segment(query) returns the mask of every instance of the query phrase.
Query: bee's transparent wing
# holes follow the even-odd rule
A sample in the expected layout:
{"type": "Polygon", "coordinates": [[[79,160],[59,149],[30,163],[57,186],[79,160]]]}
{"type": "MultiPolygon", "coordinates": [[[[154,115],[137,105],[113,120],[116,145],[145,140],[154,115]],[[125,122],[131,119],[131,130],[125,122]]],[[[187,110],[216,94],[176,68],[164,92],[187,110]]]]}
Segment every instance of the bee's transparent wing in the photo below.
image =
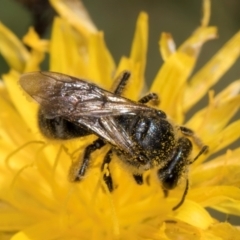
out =
{"type": "Polygon", "coordinates": [[[25,91],[40,104],[41,110],[47,118],[61,117],[73,123],[86,126],[89,130],[130,155],[134,155],[134,148],[133,143],[130,137],[122,127],[114,121],[114,116],[126,114],[138,114],[139,111],[152,111],[152,109],[147,106],[129,100],[102,89],[93,84],[64,74],[49,72],[33,72],[22,75],[20,79],[20,84],[25,91]]]}
{"type": "Polygon", "coordinates": [[[81,117],[94,117],[115,116],[125,114],[136,114],[140,111],[152,111],[152,109],[147,106],[140,104],[119,96],[100,88],[93,84],[64,74],[49,72],[34,72],[23,74],[20,79],[20,84],[25,91],[40,104],[43,111],[50,119],[59,116],[68,117],[71,122],[71,116],[73,121],[81,117]]]}
{"type": "Polygon", "coordinates": [[[113,117],[92,118],[88,118],[84,117],[79,119],[79,120],[76,124],[80,123],[80,124],[85,126],[89,128],[91,131],[116,147],[120,149],[129,155],[130,155],[134,156],[135,152],[134,149],[134,145],[132,140],[124,128],[123,128],[118,124],[116,122],[113,117]]]}

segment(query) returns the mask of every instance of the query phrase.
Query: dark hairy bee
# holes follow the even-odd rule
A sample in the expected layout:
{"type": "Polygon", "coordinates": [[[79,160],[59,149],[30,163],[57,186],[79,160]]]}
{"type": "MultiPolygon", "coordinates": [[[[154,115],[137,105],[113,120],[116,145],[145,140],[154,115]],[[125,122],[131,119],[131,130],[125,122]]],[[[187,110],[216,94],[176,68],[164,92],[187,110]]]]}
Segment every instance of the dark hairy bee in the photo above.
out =
{"type": "MultiPolygon", "coordinates": [[[[128,99],[121,96],[124,89],[130,76],[129,72],[125,71],[119,78],[119,82],[114,91],[112,92],[107,91],[89,82],[66,75],[52,72],[37,72],[27,73],[21,76],[20,80],[20,84],[25,91],[40,104],[39,115],[39,126],[42,133],[48,138],[63,139],[69,139],[94,134],[98,136],[96,140],[86,148],[82,158],[76,166],[73,176],[73,181],[81,181],[85,175],[90,164],[92,152],[108,144],[112,146],[103,160],[102,167],[102,171],[106,165],[109,173],[104,175],[104,180],[108,187],[109,191],[113,191],[113,182],[109,168],[109,164],[114,151],[122,162],[128,166],[135,180],[139,184],[143,184],[143,173],[147,170],[151,169],[155,170],[166,197],[169,190],[174,189],[178,183],[182,175],[187,172],[188,166],[194,162],[207,149],[195,135],[193,131],[183,126],[174,126],[167,118],[166,114],[162,111],[146,105],[150,101],[157,100],[157,95],[153,93],[146,95],[137,102],[128,99]],[[192,144],[189,138],[195,142],[201,149],[197,156],[191,160],[192,144]]],[[[172,209],[175,210],[182,205],[186,196],[188,189],[188,179],[186,179],[186,187],[180,202],[172,209]]]]}

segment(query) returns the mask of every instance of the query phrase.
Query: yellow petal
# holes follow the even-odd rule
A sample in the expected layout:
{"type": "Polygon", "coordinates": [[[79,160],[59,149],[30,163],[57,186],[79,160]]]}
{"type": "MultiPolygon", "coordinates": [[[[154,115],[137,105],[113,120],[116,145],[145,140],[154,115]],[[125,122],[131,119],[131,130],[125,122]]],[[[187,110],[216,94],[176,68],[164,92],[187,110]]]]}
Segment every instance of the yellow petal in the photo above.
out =
{"type": "Polygon", "coordinates": [[[20,232],[13,236],[11,240],[30,240],[34,239],[37,240],[41,240],[46,239],[44,240],[59,239],[62,235],[63,237],[64,232],[66,232],[66,227],[68,226],[63,226],[61,223],[61,219],[57,220],[59,219],[55,218],[57,219],[50,219],[37,224],[29,227],[20,232]]]}
{"type": "Polygon", "coordinates": [[[112,84],[112,74],[115,67],[114,62],[108,50],[105,45],[102,32],[97,33],[89,35],[88,39],[83,39],[81,35],[76,31],[65,21],[57,17],[54,22],[52,37],[50,48],[50,70],[67,74],[78,77],[89,79],[97,83],[100,83],[109,89],[112,84]]]}
{"type": "Polygon", "coordinates": [[[239,56],[240,52],[240,44],[239,46],[240,38],[240,32],[239,32],[233,36],[212,58],[209,62],[192,77],[189,82],[189,86],[186,89],[184,96],[184,110],[187,111],[197,102],[204,96],[210,87],[214,85],[235,62],[239,56]]]}
{"type": "Polygon", "coordinates": [[[240,93],[240,80],[236,80],[238,81],[235,81],[230,84],[219,93],[215,98],[216,103],[220,103],[222,101],[228,101],[235,97],[236,95],[237,97],[240,93]]]}
{"type": "Polygon", "coordinates": [[[27,50],[17,37],[8,29],[1,23],[0,24],[0,52],[10,67],[22,73],[26,63],[29,59],[29,54],[27,50]]]}
{"type": "Polygon", "coordinates": [[[82,39],[80,35],[64,20],[59,18],[55,18],[54,21],[51,40],[50,49],[50,71],[59,72],[71,75],[79,75],[81,72],[84,77],[87,74],[85,69],[87,64],[87,48],[86,44],[82,39]]]}
{"type": "MultiPolygon", "coordinates": [[[[0,97],[0,104],[1,108],[0,115],[0,133],[1,139],[5,141],[4,142],[9,144],[11,146],[12,150],[17,147],[24,143],[25,143],[26,140],[31,140],[28,127],[19,114],[16,110],[11,101],[2,97],[0,97]],[[11,126],[15,126],[14,128],[11,126]]],[[[1,150],[6,150],[6,148],[1,148],[1,150]]]]}
{"type": "Polygon", "coordinates": [[[33,240],[27,236],[24,232],[19,232],[13,236],[10,240],[33,240]]]}
{"type": "Polygon", "coordinates": [[[143,83],[143,76],[145,71],[146,63],[148,39],[148,16],[145,12],[141,12],[138,18],[137,23],[137,24],[131,49],[130,58],[136,65],[139,65],[139,70],[136,75],[138,75],[136,77],[143,83]]]}
{"type": "Polygon", "coordinates": [[[211,0],[203,0],[203,16],[201,20],[201,26],[205,27],[208,26],[210,20],[211,10],[211,0]]]}
{"type": "Polygon", "coordinates": [[[222,239],[227,240],[238,240],[240,235],[240,230],[236,227],[226,222],[222,223],[217,223],[213,225],[205,232],[203,232],[203,239],[214,240],[218,240],[222,239]]]}
{"type": "Polygon", "coordinates": [[[49,42],[48,40],[44,40],[40,39],[38,34],[36,32],[33,27],[30,27],[28,32],[23,38],[23,42],[27,45],[33,49],[34,49],[40,52],[47,52],[49,48],[49,42]]]}
{"type": "MultiPolygon", "coordinates": [[[[224,199],[224,197],[221,202],[222,203],[216,204],[215,204],[212,206],[211,207],[216,210],[227,214],[231,214],[236,216],[240,216],[240,200],[236,201],[235,199],[228,198],[224,199]]],[[[229,191],[238,189],[239,188],[234,188],[236,189],[232,189],[229,191]]]]}
{"type": "Polygon", "coordinates": [[[35,31],[34,28],[31,27],[26,35],[24,36],[23,41],[24,43],[30,47],[31,47],[31,50],[29,60],[26,64],[24,71],[25,72],[39,71],[40,69],[40,63],[44,60],[45,54],[45,52],[47,52],[49,48],[49,41],[45,40],[41,40],[38,35],[35,31]]]}
{"type": "MultiPolygon", "coordinates": [[[[210,95],[210,102],[209,106],[201,110],[194,115],[185,125],[189,127],[195,131],[199,136],[203,138],[203,141],[210,144],[214,144],[213,138],[222,130],[237,111],[239,107],[240,101],[240,97],[236,91],[231,91],[230,92],[228,88],[214,98],[213,97],[213,92],[210,92],[209,97],[210,95]],[[221,95],[223,97],[217,97],[221,95]]],[[[211,148],[208,150],[211,151],[211,148]]],[[[231,85],[230,88],[231,90],[231,85]]]]}
{"type": "Polygon", "coordinates": [[[130,57],[133,61],[141,65],[140,69],[142,70],[141,74],[139,75],[142,75],[144,73],[146,62],[147,47],[148,41],[148,16],[145,12],[141,12],[138,17],[137,24],[133,40],[132,45],[130,57]]]}
{"type": "Polygon", "coordinates": [[[230,186],[204,186],[206,187],[201,187],[192,189],[189,193],[188,198],[190,199],[194,199],[195,202],[198,202],[205,207],[210,207],[220,211],[223,212],[236,215],[240,215],[240,190],[238,187],[230,186]]]}
{"type": "Polygon", "coordinates": [[[30,225],[34,222],[33,221],[30,217],[29,219],[25,217],[20,213],[16,212],[13,208],[10,212],[9,208],[6,212],[0,212],[1,213],[0,224],[1,229],[3,229],[6,231],[13,232],[25,227],[25,226],[30,225]]]}
{"type": "Polygon", "coordinates": [[[30,103],[30,101],[26,99],[26,95],[22,89],[21,88],[18,82],[20,75],[16,71],[12,70],[7,74],[3,75],[3,79],[6,85],[9,92],[10,97],[16,108],[21,115],[25,122],[34,133],[38,132],[37,122],[36,120],[38,105],[32,101],[30,103]]]}
{"type": "Polygon", "coordinates": [[[115,64],[113,59],[105,44],[103,34],[102,32],[99,32],[95,34],[91,34],[89,38],[89,46],[88,50],[89,52],[88,54],[89,62],[87,66],[88,78],[97,83],[103,86],[107,89],[110,89],[113,83],[112,78],[113,73],[115,69],[115,64]]]}
{"type": "Polygon", "coordinates": [[[146,63],[147,54],[148,32],[148,17],[146,13],[142,12],[138,17],[137,24],[132,45],[130,56],[129,58],[125,57],[122,57],[119,64],[116,74],[117,77],[122,71],[127,70],[131,72],[131,77],[129,82],[123,95],[127,96],[134,100],[138,100],[142,90],[144,83],[144,75],[146,63]]]}
{"type": "Polygon", "coordinates": [[[176,46],[174,41],[170,33],[164,33],[164,31],[161,35],[159,43],[160,51],[162,58],[165,62],[176,50],[176,46]]]}
{"type": "Polygon", "coordinates": [[[211,154],[219,151],[225,147],[229,146],[232,143],[238,140],[240,137],[238,130],[240,129],[240,120],[238,120],[229,125],[221,132],[215,136],[214,136],[210,134],[208,139],[207,137],[206,140],[206,144],[208,144],[210,148],[209,151],[211,154]]]}
{"type": "Polygon", "coordinates": [[[155,92],[160,96],[161,102],[161,109],[167,112],[170,117],[174,118],[178,123],[182,123],[184,118],[184,113],[182,108],[183,96],[185,88],[186,82],[194,67],[199,53],[201,49],[202,44],[208,40],[216,37],[216,28],[212,27],[205,28],[200,26],[189,39],[185,41],[175,53],[171,55],[163,65],[159,71],[151,87],[151,92],[155,92]]]}
{"type": "Polygon", "coordinates": [[[41,70],[40,65],[41,63],[44,59],[44,54],[45,53],[34,50],[32,50],[30,56],[29,60],[26,65],[24,71],[25,72],[30,72],[37,71],[41,70]]]}
{"type": "Polygon", "coordinates": [[[165,231],[167,236],[172,240],[180,239],[193,240],[197,240],[201,239],[202,232],[205,232],[203,231],[202,231],[198,228],[186,223],[181,221],[171,220],[170,221],[166,221],[167,226],[165,231]]]}
{"type": "Polygon", "coordinates": [[[4,81],[0,81],[0,94],[1,98],[2,98],[7,101],[11,101],[10,100],[7,90],[6,85],[2,82],[4,81]]]}
{"type": "Polygon", "coordinates": [[[207,211],[202,207],[195,202],[187,200],[181,207],[180,209],[176,211],[176,213],[174,217],[179,220],[184,222],[201,229],[207,229],[213,222],[213,220],[207,211]]]}
{"type": "Polygon", "coordinates": [[[216,133],[220,131],[229,121],[236,112],[238,110],[239,104],[240,80],[234,82],[217,95],[218,96],[213,97],[213,93],[214,92],[210,91],[209,96],[209,106],[201,110],[194,115],[186,125],[193,128],[197,132],[201,130],[201,135],[209,136],[209,133],[216,133]]]}
{"type": "Polygon", "coordinates": [[[69,1],[63,0],[50,0],[50,2],[54,8],[62,18],[66,20],[66,21],[77,29],[80,33],[86,37],[91,33],[95,33],[97,31],[95,26],[91,20],[84,6],[80,1],[74,0],[69,1]]]}
{"type": "Polygon", "coordinates": [[[239,148],[232,151],[228,149],[227,153],[202,164],[198,166],[191,170],[190,178],[191,180],[191,185],[194,187],[210,186],[217,185],[222,185],[239,186],[240,182],[239,176],[240,174],[240,167],[239,162],[240,148],[239,148]]]}

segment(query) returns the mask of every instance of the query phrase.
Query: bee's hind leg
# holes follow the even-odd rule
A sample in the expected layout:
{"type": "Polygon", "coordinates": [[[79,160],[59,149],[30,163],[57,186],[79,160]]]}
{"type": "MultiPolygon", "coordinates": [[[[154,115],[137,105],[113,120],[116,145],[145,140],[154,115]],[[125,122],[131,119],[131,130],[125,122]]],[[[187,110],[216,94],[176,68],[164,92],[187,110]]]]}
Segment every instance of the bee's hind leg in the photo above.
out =
{"type": "Polygon", "coordinates": [[[109,192],[112,192],[113,190],[113,183],[111,173],[109,167],[109,165],[112,159],[112,149],[110,149],[107,153],[104,158],[104,160],[101,167],[101,171],[104,171],[103,179],[105,182],[109,190],[109,192]]]}
{"type": "Polygon", "coordinates": [[[90,157],[92,153],[96,150],[101,148],[106,144],[102,139],[98,138],[91,144],[87,146],[83,155],[83,160],[78,162],[74,163],[70,170],[69,179],[69,180],[74,182],[81,181],[85,175],[86,171],[89,166],[90,162],[90,157]]]}
{"type": "MultiPolygon", "coordinates": [[[[107,153],[104,158],[104,160],[101,167],[101,171],[104,171],[103,179],[105,182],[109,190],[109,192],[112,192],[113,190],[113,182],[111,174],[109,167],[109,165],[112,159],[112,156],[113,152],[111,148],[107,153]]],[[[135,180],[137,184],[142,185],[143,183],[143,178],[142,174],[133,174],[134,180],[135,180]]]]}

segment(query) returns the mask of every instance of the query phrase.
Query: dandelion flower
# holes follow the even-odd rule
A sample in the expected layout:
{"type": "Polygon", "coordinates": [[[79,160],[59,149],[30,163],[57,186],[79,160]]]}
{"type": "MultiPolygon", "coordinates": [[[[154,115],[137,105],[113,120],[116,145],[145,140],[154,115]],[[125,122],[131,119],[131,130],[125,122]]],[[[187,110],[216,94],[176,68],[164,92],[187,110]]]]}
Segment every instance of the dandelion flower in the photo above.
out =
{"type": "MultiPolygon", "coordinates": [[[[38,104],[30,100],[18,84],[21,74],[40,70],[40,64],[48,53],[50,57],[49,70],[91,80],[106,89],[110,90],[114,80],[123,70],[131,71],[131,81],[123,95],[135,101],[140,98],[144,84],[148,30],[148,15],[143,12],[139,14],[131,50],[129,57],[122,57],[117,67],[105,44],[103,33],[97,30],[82,5],[76,1],[50,0],[51,4],[60,15],[54,19],[50,40],[42,40],[31,27],[22,42],[8,29],[0,23],[0,52],[10,67],[10,71],[2,76],[3,81],[0,86],[0,173],[0,239],[22,240],[83,239],[239,239],[240,229],[226,222],[219,222],[211,216],[205,208],[208,207],[229,214],[240,215],[240,166],[239,162],[240,148],[229,150],[215,158],[210,157],[239,138],[240,120],[229,122],[237,111],[240,103],[240,80],[233,81],[226,89],[216,95],[209,90],[233,64],[240,55],[240,32],[236,33],[209,61],[202,69],[192,76],[192,72],[203,44],[217,35],[217,29],[208,25],[210,13],[210,1],[204,0],[204,16],[201,24],[194,32],[180,47],[176,48],[170,33],[162,33],[159,44],[164,63],[157,74],[150,89],[161,97],[159,108],[166,112],[170,119],[178,125],[184,125],[192,129],[209,147],[207,154],[201,156],[190,168],[188,175],[190,187],[183,205],[175,211],[171,209],[180,201],[184,188],[184,177],[175,190],[171,191],[166,199],[154,171],[146,172],[145,181],[148,176],[148,184],[137,185],[128,171],[120,165],[117,156],[113,157],[110,168],[116,189],[110,194],[102,179],[103,175],[100,166],[109,147],[107,146],[93,153],[91,165],[86,177],[78,185],[67,180],[68,170],[76,159],[83,154],[84,150],[97,136],[90,136],[66,141],[48,140],[41,135],[37,123],[38,104]],[[186,113],[208,92],[209,104],[194,114],[188,122],[184,121],[186,113]]],[[[200,150],[194,146],[193,157],[200,150]]]]}

